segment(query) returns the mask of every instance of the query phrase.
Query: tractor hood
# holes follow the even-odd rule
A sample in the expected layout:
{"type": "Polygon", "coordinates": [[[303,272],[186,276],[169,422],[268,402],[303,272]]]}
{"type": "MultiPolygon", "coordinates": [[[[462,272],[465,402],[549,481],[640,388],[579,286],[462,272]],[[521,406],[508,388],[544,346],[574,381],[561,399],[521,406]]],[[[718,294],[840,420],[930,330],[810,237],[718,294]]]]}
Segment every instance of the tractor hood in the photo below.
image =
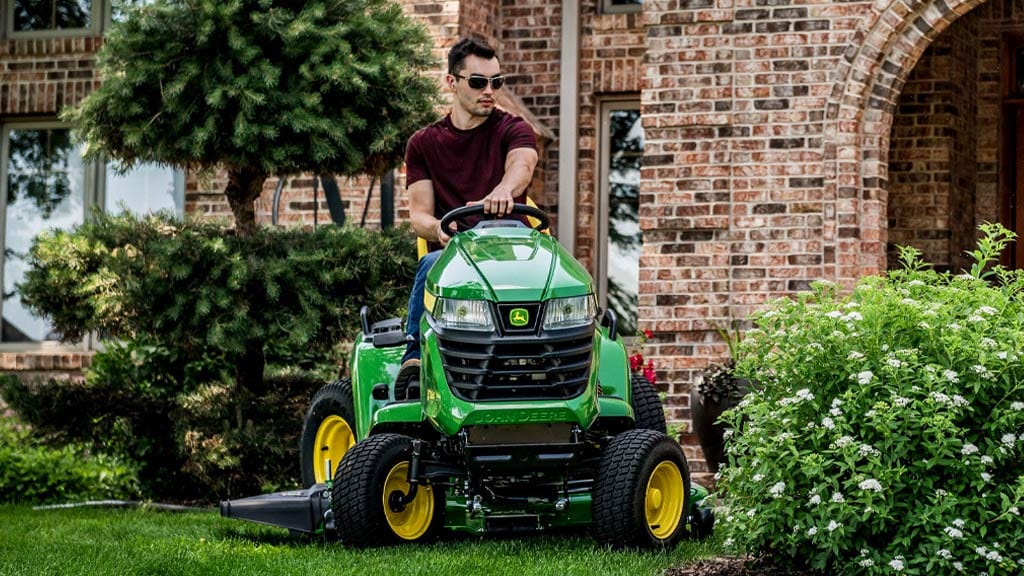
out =
{"type": "Polygon", "coordinates": [[[585,295],[593,292],[592,281],[588,272],[551,236],[531,229],[511,227],[492,227],[474,229],[455,235],[428,275],[426,289],[434,297],[465,299],[481,299],[496,302],[526,302],[585,295]]]}

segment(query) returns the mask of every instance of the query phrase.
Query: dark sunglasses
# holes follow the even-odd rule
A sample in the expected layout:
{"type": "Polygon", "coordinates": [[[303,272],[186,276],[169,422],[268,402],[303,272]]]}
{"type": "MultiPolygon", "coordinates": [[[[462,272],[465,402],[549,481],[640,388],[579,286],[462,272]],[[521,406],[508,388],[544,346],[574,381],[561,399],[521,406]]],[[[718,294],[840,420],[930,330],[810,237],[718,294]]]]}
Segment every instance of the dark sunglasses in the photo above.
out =
{"type": "Polygon", "coordinates": [[[458,79],[462,79],[466,80],[468,85],[471,89],[478,90],[484,89],[489,82],[494,91],[500,89],[506,81],[502,75],[497,75],[490,78],[477,74],[473,74],[468,77],[462,76],[458,74],[452,74],[458,79]]]}

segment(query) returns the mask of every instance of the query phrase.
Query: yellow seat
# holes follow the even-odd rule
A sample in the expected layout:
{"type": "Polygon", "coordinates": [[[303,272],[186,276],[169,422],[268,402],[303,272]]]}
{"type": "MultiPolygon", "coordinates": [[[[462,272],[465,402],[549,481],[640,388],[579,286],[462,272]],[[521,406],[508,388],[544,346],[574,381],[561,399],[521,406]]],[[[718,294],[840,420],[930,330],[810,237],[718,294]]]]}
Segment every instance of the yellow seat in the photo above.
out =
{"type": "MultiPolygon", "coordinates": [[[[421,237],[417,237],[417,243],[418,259],[422,259],[428,252],[428,244],[427,240],[421,237]]],[[[536,227],[540,222],[538,219],[528,216],[528,221],[530,226],[536,227]]],[[[526,205],[536,208],[538,206],[527,196],[526,201],[526,205]]],[[[542,231],[547,234],[551,234],[549,230],[542,231]]]]}

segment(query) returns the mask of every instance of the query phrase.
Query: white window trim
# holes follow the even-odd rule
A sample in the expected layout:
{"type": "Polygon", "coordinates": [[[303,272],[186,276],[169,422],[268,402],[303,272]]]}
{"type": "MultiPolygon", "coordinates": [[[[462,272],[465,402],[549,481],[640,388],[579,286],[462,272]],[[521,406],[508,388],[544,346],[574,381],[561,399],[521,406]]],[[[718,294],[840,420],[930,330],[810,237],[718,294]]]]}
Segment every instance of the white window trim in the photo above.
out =
{"type": "MultiPolygon", "coordinates": [[[[0,123],[0,248],[4,247],[6,240],[9,146],[9,134],[11,130],[42,129],[71,129],[69,124],[50,118],[27,118],[0,123]]],[[[85,209],[84,218],[88,218],[90,211],[97,207],[105,208],[106,198],[105,184],[106,178],[106,163],[95,160],[86,160],[84,167],[85,176],[83,201],[85,209]]],[[[90,334],[78,342],[63,343],[58,341],[20,342],[0,342],[0,352],[31,352],[95,350],[100,348],[100,340],[94,335],[90,334]]],[[[176,169],[182,182],[181,197],[183,214],[184,210],[184,171],[176,169]]],[[[0,259],[0,291],[3,286],[4,262],[0,259]]],[[[0,302],[0,314],[2,314],[2,302],[0,302]]]]}
{"type": "Polygon", "coordinates": [[[42,30],[14,31],[14,16],[15,0],[4,0],[5,8],[3,15],[3,30],[5,37],[13,40],[22,39],[42,39],[76,37],[86,37],[101,36],[109,26],[111,14],[111,3],[107,0],[92,0],[90,26],[86,28],[52,29],[42,30]]]}
{"type": "MultiPolygon", "coordinates": [[[[68,124],[52,119],[41,118],[39,119],[28,119],[6,122],[0,126],[0,248],[5,247],[6,240],[7,212],[9,145],[9,135],[12,130],[53,129],[70,129],[68,124]]],[[[58,341],[23,342],[0,342],[0,352],[67,351],[78,351],[90,349],[93,338],[87,336],[83,341],[66,343],[58,341]]],[[[85,165],[85,177],[83,203],[85,207],[95,204],[95,191],[93,185],[94,179],[89,176],[96,168],[90,163],[85,165]]],[[[4,279],[4,262],[0,259],[0,290],[2,290],[4,279]]],[[[0,301],[0,315],[4,306],[0,301]]]]}
{"type": "Polygon", "coordinates": [[[597,233],[595,237],[595,253],[597,257],[597,277],[599,302],[602,308],[608,308],[607,298],[608,286],[608,267],[609,253],[607,244],[608,240],[610,186],[609,185],[610,161],[609,151],[611,130],[609,116],[610,110],[641,110],[640,95],[599,98],[598,102],[599,126],[597,152],[599,159],[599,175],[595,208],[597,212],[597,233]]]}

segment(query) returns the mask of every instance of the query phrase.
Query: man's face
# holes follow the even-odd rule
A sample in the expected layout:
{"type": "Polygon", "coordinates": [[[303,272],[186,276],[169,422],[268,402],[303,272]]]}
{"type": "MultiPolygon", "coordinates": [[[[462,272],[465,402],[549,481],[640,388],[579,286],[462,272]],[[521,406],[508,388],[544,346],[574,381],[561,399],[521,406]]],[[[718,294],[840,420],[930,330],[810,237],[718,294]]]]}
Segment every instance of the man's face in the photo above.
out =
{"type": "MultiPolygon", "coordinates": [[[[448,81],[455,94],[454,105],[463,109],[473,116],[486,117],[493,111],[496,97],[493,81],[489,81],[481,88],[471,88],[470,83],[470,78],[475,76],[490,79],[501,74],[500,65],[497,57],[487,60],[470,54],[463,62],[464,66],[456,75],[448,74],[448,81]]],[[[482,81],[477,79],[472,82],[478,83],[482,81]]]]}

